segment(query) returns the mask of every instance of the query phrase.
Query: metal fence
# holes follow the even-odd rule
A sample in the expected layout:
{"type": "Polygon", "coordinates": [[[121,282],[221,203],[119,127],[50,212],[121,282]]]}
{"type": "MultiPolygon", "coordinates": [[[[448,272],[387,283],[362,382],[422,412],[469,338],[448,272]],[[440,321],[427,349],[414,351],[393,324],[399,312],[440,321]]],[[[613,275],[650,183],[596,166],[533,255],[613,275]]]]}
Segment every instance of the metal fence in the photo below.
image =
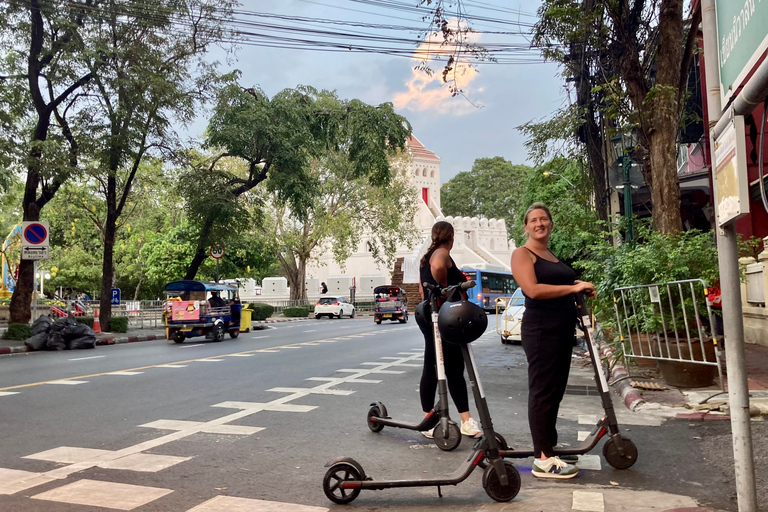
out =
{"type": "Polygon", "coordinates": [[[639,360],[674,361],[716,367],[722,390],[723,382],[720,362],[721,342],[713,333],[715,319],[706,295],[706,283],[700,278],[637,286],[615,288],[613,296],[617,324],[625,358],[639,360]]]}

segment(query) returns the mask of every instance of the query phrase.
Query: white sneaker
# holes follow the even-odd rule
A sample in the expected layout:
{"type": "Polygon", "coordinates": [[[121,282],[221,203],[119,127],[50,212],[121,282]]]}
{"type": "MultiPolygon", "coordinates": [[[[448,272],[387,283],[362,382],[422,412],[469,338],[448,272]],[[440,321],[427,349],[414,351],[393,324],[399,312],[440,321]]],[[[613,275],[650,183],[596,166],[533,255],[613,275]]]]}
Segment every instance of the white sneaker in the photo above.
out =
{"type": "Polygon", "coordinates": [[[425,437],[429,439],[433,439],[434,437],[434,427],[431,429],[426,431],[422,431],[421,434],[425,437]]]}
{"type": "Polygon", "coordinates": [[[481,435],[482,431],[479,427],[476,421],[472,417],[465,422],[461,422],[461,434],[471,437],[477,437],[481,435]]]}
{"type": "Polygon", "coordinates": [[[574,477],[578,474],[579,470],[577,466],[565,463],[558,457],[551,457],[544,461],[534,460],[532,467],[532,476],[540,478],[563,479],[569,479],[574,477]]]}

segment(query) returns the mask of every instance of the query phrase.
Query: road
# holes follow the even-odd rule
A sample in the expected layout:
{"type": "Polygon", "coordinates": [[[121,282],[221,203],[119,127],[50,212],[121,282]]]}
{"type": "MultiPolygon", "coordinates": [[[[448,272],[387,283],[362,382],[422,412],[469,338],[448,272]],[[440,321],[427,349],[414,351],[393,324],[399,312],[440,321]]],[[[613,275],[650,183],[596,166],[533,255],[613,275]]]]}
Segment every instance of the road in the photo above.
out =
{"type": "MultiPolygon", "coordinates": [[[[163,340],[98,348],[92,351],[38,353],[0,358],[0,509],[18,512],[77,512],[118,510],[192,512],[319,512],[324,510],[401,511],[667,510],[704,503],[723,510],[735,509],[716,472],[708,470],[695,425],[632,414],[617,401],[620,424],[639,447],[638,464],[623,472],[610,467],[600,455],[600,447],[580,460],[580,477],[566,482],[539,481],[530,476],[530,459],[514,461],[522,476],[522,491],[508,504],[493,503],[483,490],[480,470],[456,487],[443,488],[439,499],[435,487],[365,491],[351,505],[337,506],[326,500],[321,485],[327,460],[340,456],[353,456],[374,479],[428,478],[450,473],[469,455],[472,443],[466,438],[455,452],[442,452],[415,431],[387,428],[375,435],[366,427],[365,416],[371,401],[382,400],[393,417],[416,422],[421,416],[417,394],[424,343],[414,322],[375,325],[370,317],[351,319],[322,319],[280,324],[218,343],[189,340],[181,345],[163,340]]],[[[520,346],[501,345],[490,320],[488,332],[473,345],[495,426],[513,447],[530,444],[525,404],[527,388],[525,357],[520,346]]],[[[562,442],[575,443],[602,413],[597,396],[567,394],[558,424],[562,442]]],[[[590,367],[575,363],[570,382],[575,393],[591,388],[590,367]]]]}

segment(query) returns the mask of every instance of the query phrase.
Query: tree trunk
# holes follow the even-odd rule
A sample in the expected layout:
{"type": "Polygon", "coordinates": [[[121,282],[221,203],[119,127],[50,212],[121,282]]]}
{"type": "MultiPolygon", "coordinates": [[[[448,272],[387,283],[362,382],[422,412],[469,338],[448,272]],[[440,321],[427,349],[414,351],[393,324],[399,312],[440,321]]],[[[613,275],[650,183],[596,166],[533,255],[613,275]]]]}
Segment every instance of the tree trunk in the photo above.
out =
{"type": "MultiPolygon", "coordinates": [[[[9,305],[10,323],[28,323],[31,318],[31,305],[32,295],[34,291],[35,269],[35,261],[20,259],[18,278],[9,305]]],[[[39,174],[36,168],[36,163],[32,163],[28,168],[26,185],[23,201],[23,221],[39,221],[39,210],[36,201],[37,188],[39,184],[39,174]]]]}
{"type": "Polygon", "coordinates": [[[213,226],[213,219],[209,216],[205,221],[200,233],[196,251],[184,277],[182,278],[185,280],[194,280],[198,272],[199,268],[205,260],[207,256],[208,242],[213,226]]]}
{"type": "Polygon", "coordinates": [[[651,189],[654,229],[660,233],[669,234],[678,233],[683,229],[680,211],[680,190],[677,173],[677,161],[678,105],[681,60],[682,56],[682,0],[662,0],[660,7],[659,22],[658,67],[655,86],[656,92],[650,106],[653,119],[653,131],[649,132],[650,145],[649,153],[653,185],[651,189]]]}
{"type": "Polygon", "coordinates": [[[102,270],[102,280],[99,307],[100,305],[99,318],[102,329],[107,332],[111,332],[111,290],[114,285],[114,247],[116,236],[116,223],[117,219],[116,208],[116,179],[112,172],[107,181],[107,215],[104,227],[104,246],[102,270]]]}

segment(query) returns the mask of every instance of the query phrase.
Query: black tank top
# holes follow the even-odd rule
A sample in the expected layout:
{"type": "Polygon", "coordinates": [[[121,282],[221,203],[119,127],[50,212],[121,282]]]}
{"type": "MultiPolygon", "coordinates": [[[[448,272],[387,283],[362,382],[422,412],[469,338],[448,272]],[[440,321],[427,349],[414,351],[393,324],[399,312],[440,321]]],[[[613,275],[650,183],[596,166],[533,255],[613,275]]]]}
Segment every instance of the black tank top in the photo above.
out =
{"type": "MultiPolygon", "coordinates": [[[[447,269],[447,285],[449,286],[461,283],[467,281],[467,278],[464,273],[459,270],[454,260],[450,257],[451,267],[447,269]]],[[[426,258],[427,264],[420,267],[420,284],[426,282],[433,285],[439,285],[439,284],[432,275],[431,268],[429,261],[434,252],[438,248],[436,248],[427,253],[426,258]]],[[[429,292],[422,286],[425,299],[429,297],[429,292]]],[[[438,300],[438,304],[441,305],[444,299],[440,298],[438,300]]]]}
{"type": "MultiPolygon", "coordinates": [[[[526,247],[523,247],[536,257],[534,264],[534,271],[538,283],[553,285],[573,285],[576,278],[576,274],[571,267],[560,261],[556,262],[549,261],[540,257],[535,253],[526,247]]],[[[551,299],[533,299],[525,295],[525,305],[526,309],[575,309],[575,299],[573,294],[551,299]]]]}

